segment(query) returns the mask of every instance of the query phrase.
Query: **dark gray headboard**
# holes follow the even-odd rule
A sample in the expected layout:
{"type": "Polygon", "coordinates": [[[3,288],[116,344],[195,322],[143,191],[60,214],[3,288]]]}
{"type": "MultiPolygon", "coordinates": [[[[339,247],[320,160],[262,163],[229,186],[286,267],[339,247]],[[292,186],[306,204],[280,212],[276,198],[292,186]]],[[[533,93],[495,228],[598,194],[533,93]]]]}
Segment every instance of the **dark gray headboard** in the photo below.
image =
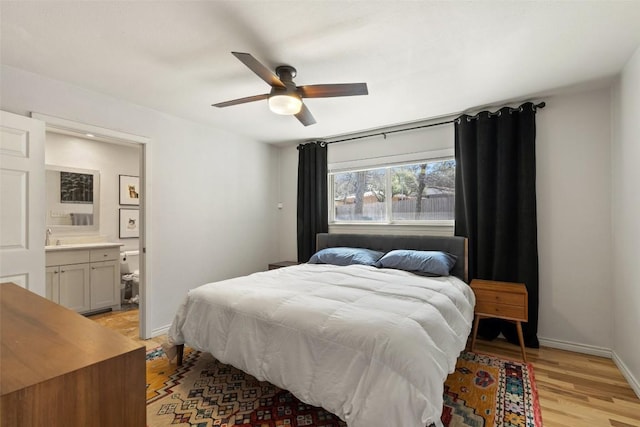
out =
{"type": "Polygon", "coordinates": [[[462,279],[466,282],[468,281],[468,261],[467,238],[456,236],[428,236],[394,235],[350,234],[320,233],[316,237],[316,250],[319,250],[330,247],[353,247],[366,248],[384,252],[396,249],[427,250],[435,250],[448,252],[456,256],[457,260],[451,272],[451,274],[462,279]]]}

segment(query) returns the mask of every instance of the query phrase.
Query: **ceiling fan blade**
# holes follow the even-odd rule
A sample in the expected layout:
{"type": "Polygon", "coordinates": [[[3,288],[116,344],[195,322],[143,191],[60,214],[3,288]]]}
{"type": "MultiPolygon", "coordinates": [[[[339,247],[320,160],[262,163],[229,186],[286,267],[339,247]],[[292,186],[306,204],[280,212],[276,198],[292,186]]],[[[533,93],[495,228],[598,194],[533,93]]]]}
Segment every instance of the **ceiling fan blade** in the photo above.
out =
{"type": "Polygon", "coordinates": [[[231,106],[261,100],[269,98],[269,94],[262,94],[248,97],[241,98],[224,102],[211,105],[219,108],[231,106]]]}
{"type": "Polygon", "coordinates": [[[300,112],[299,112],[294,116],[305,126],[307,126],[312,125],[316,123],[315,119],[308,108],[307,108],[305,104],[303,102],[300,112]]]}
{"type": "Polygon", "coordinates": [[[247,66],[251,70],[263,80],[271,86],[285,88],[284,83],[272,72],[266,67],[257,60],[249,53],[232,52],[232,54],[247,66]]]}
{"type": "Polygon", "coordinates": [[[299,86],[297,89],[301,97],[306,98],[313,98],[334,97],[345,96],[368,95],[367,83],[351,83],[349,84],[326,84],[299,86]]]}

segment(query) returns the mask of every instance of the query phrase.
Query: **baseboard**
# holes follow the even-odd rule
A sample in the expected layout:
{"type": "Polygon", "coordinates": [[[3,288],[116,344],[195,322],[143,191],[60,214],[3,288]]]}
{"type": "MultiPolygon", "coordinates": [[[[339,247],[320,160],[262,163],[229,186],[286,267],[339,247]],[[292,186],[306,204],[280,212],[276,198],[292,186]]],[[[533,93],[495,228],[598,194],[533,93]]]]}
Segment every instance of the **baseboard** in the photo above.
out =
{"type": "Polygon", "coordinates": [[[152,338],[160,335],[167,334],[169,329],[171,325],[167,325],[162,327],[154,329],[151,332],[151,337],[149,338],[152,338]]]}
{"type": "Polygon", "coordinates": [[[640,397],[640,382],[635,377],[619,356],[612,350],[607,348],[596,346],[575,343],[545,338],[539,338],[539,342],[543,346],[580,353],[604,357],[612,359],[637,396],[640,397]]]}
{"type": "Polygon", "coordinates": [[[634,376],[623,361],[618,356],[614,350],[612,353],[612,358],[614,362],[638,397],[640,398],[640,382],[634,376]]]}
{"type": "Polygon", "coordinates": [[[584,344],[582,344],[564,341],[546,338],[539,338],[540,345],[553,348],[597,356],[612,359],[612,350],[608,348],[584,344]]]}

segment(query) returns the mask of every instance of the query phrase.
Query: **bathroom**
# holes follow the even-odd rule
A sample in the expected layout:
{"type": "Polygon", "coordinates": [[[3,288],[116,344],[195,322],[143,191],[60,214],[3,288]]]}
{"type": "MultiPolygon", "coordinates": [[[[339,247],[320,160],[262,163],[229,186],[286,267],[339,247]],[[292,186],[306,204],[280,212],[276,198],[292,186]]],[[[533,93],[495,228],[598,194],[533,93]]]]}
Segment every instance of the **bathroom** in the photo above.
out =
{"type": "MultiPolygon", "coordinates": [[[[140,144],[106,142],[89,134],[82,136],[48,131],[46,135],[45,151],[47,201],[46,205],[47,255],[70,245],[77,247],[98,248],[110,247],[118,251],[118,268],[114,270],[120,291],[118,304],[112,305],[112,309],[128,310],[138,308],[139,298],[139,225],[140,177],[141,149],[140,144]],[[67,188],[76,188],[81,186],[94,188],[83,195],[67,196],[65,192],[67,188]],[[72,184],[64,181],[64,176],[71,177],[72,184]]],[[[85,315],[95,312],[86,308],[77,310],[85,315]]],[[[62,290],[59,297],[62,304],[62,290]]]]}

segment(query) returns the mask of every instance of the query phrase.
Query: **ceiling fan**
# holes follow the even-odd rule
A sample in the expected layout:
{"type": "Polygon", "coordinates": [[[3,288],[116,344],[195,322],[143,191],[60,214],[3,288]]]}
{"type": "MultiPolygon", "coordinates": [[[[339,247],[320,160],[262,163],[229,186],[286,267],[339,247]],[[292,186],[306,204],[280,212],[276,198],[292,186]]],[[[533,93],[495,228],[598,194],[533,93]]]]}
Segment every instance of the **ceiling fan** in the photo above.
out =
{"type": "Polygon", "coordinates": [[[333,84],[327,84],[296,86],[292,79],[296,76],[296,69],[288,65],[282,65],[277,67],[274,74],[266,67],[248,53],[233,52],[231,53],[263,80],[272,87],[270,93],[241,98],[211,105],[219,108],[267,99],[270,109],[277,114],[288,115],[294,115],[305,127],[317,123],[307,107],[303,103],[302,98],[320,98],[345,96],[368,95],[367,83],[333,84]]]}

